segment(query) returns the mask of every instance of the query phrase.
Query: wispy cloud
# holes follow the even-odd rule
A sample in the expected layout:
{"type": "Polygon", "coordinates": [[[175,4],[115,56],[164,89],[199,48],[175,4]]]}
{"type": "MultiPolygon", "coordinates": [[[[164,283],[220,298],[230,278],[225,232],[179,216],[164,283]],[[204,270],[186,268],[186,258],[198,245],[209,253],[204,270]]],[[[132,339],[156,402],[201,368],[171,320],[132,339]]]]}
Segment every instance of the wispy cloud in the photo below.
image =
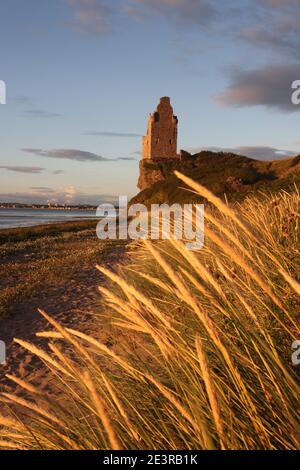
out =
{"type": "Polygon", "coordinates": [[[88,162],[86,161],[95,162],[99,162],[108,161],[108,159],[94,153],[75,149],[59,149],[47,150],[32,148],[23,148],[22,151],[38,156],[49,158],[62,159],[66,159],[81,162],[88,162]]]}
{"type": "Polygon", "coordinates": [[[297,0],[257,0],[254,6],[254,12],[252,20],[248,26],[240,31],[240,37],[244,39],[257,48],[268,48],[269,52],[280,54],[285,53],[285,58],[289,57],[300,58],[300,38],[299,34],[300,20],[300,2],[297,0]]]}
{"type": "Polygon", "coordinates": [[[226,106],[244,107],[247,106],[263,106],[286,112],[295,112],[300,111],[300,106],[293,105],[291,100],[292,92],[291,85],[293,81],[299,79],[300,75],[300,68],[299,64],[291,64],[289,65],[271,65],[256,69],[250,70],[244,70],[236,69],[231,72],[229,85],[226,90],[217,96],[216,100],[220,103],[226,106]]]}
{"type": "Polygon", "coordinates": [[[138,18],[143,17],[143,13],[147,15],[152,12],[164,16],[168,21],[172,21],[178,24],[189,26],[196,25],[201,25],[206,27],[216,16],[216,10],[212,1],[208,0],[131,0],[128,4],[128,12],[138,18]]]}
{"type": "Polygon", "coordinates": [[[134,160],[133,158],[129,157],[106,158],[99,155],[91,152],[74,149],[58,149],[46,150],[34,148],[23,148],[22,151],[28,153],[30,153],[36,156],[44,157],[48,158],[63,159],[71,160],[79,162],[108,162],[125,161],[134,160]]]}
{"type": "Polygon", "coordinates": [[[239,154],[247,156],[251,158],[257,159],[268,160],[273,160],[285,158],[295,156],[295,152],[290,150],[284,149],[280,149],[272,147],[266,146],[240,146],[231,150],[239,154]]]}
{"type": "Polygon", "coordinates": [[[124,138],[138,138],[142,136],[141,134],[133,133],[126,133],[116,132],[98,131],[89,131],[85,133],[85,135],[92,136],[98,136],[111,137],[124,138]]]}
{"type": "Polygon", "coordinates": [[[180,26],[180,32],[189,31],[191,27],[195,26],[199,32],[209,30],[215,37],[230,38],[234,40],[241,39],[250,45],[261,51],[266,50],[271,54],[282,57],[283,52],[285,55],[284,60],[291,58],[300,58],[300,37],[299,33],[300,21],[300,0],[252,0],[248,2],[241,2],[237,0],[233,2],[223,2],[212,0],[123,0],[128,14],[139,19],[151,18],[153,14],[161,16],[171,25],[177,28],[180,26]]]}
{"type": "Polygon", "coordinates": [[[78,31],[90,34],[99,35],[107,34],[111,30],[110,17],[112,14],[112,9],[108,1],[101,0],[65,0],[73,10],[73,17],[71,23],[78,31]]]}
{"type": "Polygon", "coordinates": [[[226,152],[249,157],[250,158],[261,160],[276,160],[295,156],[296,152],[291,150],[274,148],[275,147],[266,146],[260,145],[262,146],[241,146],[229,148],[223,147],[203,147],[188,149],[188,151],[194,154],[198,153],[205,150],[216,152],[226,152]]]}
{"type": "Polygon", "coordinates": [[[55,190],[49,187],[30,187],[29,189],[35,192],[41,193],[45,194],[43,193],[54,193],[55,191],[55,190]]]}
{"type": "Polygon", "coordinates": [[[25,173],[38,174],[44,171],[44,168],[33,166],[0,166],[0,169],[3,169],[12,172],[25,173]]]}
{"type": "Polygon", "coordinates": [[[23,109],[23,113],[30,116],[34,118],[55,118],[63,116],[60,113],[49,111],[39,107],[34,101],[32,98],[26,95],[17,95],[12,98],[13,101],[23,109]]]}
{"type": "MultiPolygon", "coordinates": [[[[119,2],[106,0],[63,0],[71,7],[73,16],[71,23],[76,29],[82,32],[99,35],[106,34],[114,29],[113,24],[118,14],[123,14],[139,20],[148,19],[152,21],[154,16],[160,16],[178,31],[187,33],[192,27],[194,31],[208,31],[220,38],[241,39],[258,49],[266,49],[269,53],[280,54],[284,52],[287,56],[300,58],[300,37],[298,33],[300,24],[300,4],[298,0],[252,0],[248,2],[231,1],[223,2],[216,0],[123,0],[119,2]]],[[[127,18],[123,18],[125,25],[127,18]]]]}
{"type": "Polygon", "coordinates": [[[48,111],[40,109],[28,109],[24,111],[24,113],[30,115],[31,117],[38,118],[52,118],[61,117],[61,114],[48,111]]]}
{"type": "Polygon", "coordinates": [[[59,175],[64,174],[64,171],[62,170],[55,170],[51,173],[54,175],[59,175]]]}
{"type": "Polygon", "coordinates": [[[29,105],[31,102],[31,98],[25,95],[18,95],[13,98],[13,101],[21,105],[29,105]]]}

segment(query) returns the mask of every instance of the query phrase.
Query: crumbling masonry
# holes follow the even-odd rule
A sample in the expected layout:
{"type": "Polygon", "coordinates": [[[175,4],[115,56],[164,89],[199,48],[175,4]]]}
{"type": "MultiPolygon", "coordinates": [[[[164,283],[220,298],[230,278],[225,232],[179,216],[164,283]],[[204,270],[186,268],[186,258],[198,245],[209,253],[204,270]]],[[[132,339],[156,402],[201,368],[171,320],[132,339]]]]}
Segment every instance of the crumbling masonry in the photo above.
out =
{"type": "Polygon", "coordinates": [[[181,157],[177,152],[178,122],[177,116],[174,115],[169,97],[162,97],[156,111],[150,115],[148,123],[147,135],[143,137],[142,148],[142,160],[140,163],[140,176],[138,185],[140,189],[144,189],[154,183],[163,179],[160,171],[154,167],[150,170],[149,165],[162,163],[166,161],[179,159],[181,157]]]}

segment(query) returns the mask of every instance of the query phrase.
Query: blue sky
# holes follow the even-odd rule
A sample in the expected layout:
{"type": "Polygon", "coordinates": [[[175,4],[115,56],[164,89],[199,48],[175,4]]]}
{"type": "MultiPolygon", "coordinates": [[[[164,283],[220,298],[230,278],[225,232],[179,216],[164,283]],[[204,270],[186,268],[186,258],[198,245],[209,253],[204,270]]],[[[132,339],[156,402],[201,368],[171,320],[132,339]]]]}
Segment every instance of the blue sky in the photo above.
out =
{"type": "Polygon", "coordinates": [[[300,2],[296,0],[223,0],[42,0],[3,0],[0,7],[1,26],[0,33],[1,60],[0,77],[7,84],[7,104],[0,107],[0,201],[42,202],[47,201],[97,203],[114,199],[119,194],[131,196],[137,192],[138,163],[141,146],[141,135],[145,133],[148,114],[154,110],[161,96],[170,96],[179,121],[179,148],[197,151],[202,148],[229,149],[259,158],[269,159],[299,153],[300,135],[298,120],[298,107],[291,105],[291,82],[300,78],[299,58],[300,54],[300,2]]]}

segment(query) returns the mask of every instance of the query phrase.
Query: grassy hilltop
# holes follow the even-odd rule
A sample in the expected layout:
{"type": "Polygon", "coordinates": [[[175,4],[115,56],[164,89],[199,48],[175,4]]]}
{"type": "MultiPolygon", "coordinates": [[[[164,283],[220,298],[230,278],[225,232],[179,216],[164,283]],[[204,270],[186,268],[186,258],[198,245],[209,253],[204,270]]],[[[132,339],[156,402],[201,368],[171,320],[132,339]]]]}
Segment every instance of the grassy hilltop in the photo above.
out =
{"type": "Polygon", "coordinates": [[[194,155],[186,154],[186,159],[182,161],[174,161],[162,163],[143,162],[146,171],[158,170],[161,174],[165,181],[159,181],[141,192],[132,199],[131,203],[142,203],[146,205],[165,202],[174,203],[180,203],[201,200],[201,196],[186,191],[187,187],[174,176],[174,171],[177,170],[204,186],[215,194],[222,196],[226,194],[229,200],[241,200],[250,193],[255,194],[261,190],[276,191],[280,189],[290,189],[294,183],[300,184],[300,155],[295,157],[282,160],[270,161],[257,160],[230,153],[203,151],[194,155]]]}

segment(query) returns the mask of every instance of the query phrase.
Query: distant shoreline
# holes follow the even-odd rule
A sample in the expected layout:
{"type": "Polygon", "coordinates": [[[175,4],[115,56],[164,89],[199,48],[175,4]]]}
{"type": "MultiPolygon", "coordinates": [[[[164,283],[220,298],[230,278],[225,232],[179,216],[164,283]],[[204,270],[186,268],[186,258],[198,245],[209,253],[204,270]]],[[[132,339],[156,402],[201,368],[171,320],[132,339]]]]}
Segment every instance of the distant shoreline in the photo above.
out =
{"type": "Polygon", "coordinates": [[[39,238],[45,236],[53,236],[58,235],[62,233],[73,233],[95,228],[95,235],[96,233],[96,227],[98,219],[92,219],[65,221],[43,224],[33,226],[8,228],[0,228],[0,243],[24,241],[39,238]]]}
{"type": "Polygon", "coordinates": [[[52,207],[40,206],[36,205],[30,206],[7,205],[7,206],[0,203],[0,209],[4,209],[6,210],[10,209],[15,210],[41,210],[50,211],[48,210],[59,211],[61,210],[66,211],[96,211],[98,207],[84,207],[78,206],[66,207],[60,206],[56,207],[50,206],[52,207]]]}
{"type": "Polygon", "coordinates": [[[56,208],[47,209],[43,208],[2,208],[0,210],[0,230],[7,229],[33,227],[45,225],[46,226],[54,224],[59,224],[69,222],[75,222],[85,220],[91,220],[96,219],[96,211],[88,209],[83,210],[56,208]]]}

